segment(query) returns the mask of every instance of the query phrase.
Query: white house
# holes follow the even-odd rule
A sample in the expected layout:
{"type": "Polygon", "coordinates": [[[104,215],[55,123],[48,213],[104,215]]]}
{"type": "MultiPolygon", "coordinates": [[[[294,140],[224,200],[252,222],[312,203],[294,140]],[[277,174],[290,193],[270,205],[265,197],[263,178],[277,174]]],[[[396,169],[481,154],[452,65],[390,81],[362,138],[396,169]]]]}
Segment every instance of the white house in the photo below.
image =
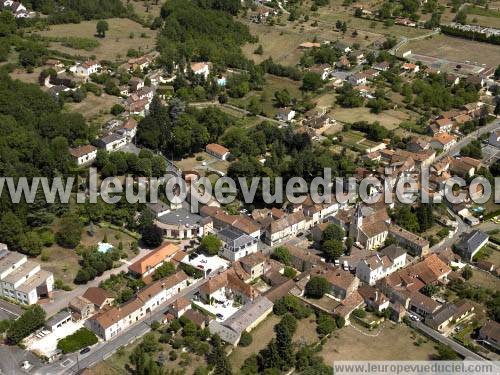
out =
{"type": "Polygon", "coordinates": [[[411,63],[404,63],[401,67],[401,69],[407,72],[417,73],[419,70],[419,66],[415,64],[411,63]]]}
{"type": "Polygon", "coordinates": [[[7,298],[15,300],[20,303],[30,305],[37,303],[40,298],[50,297],[53,290],[54,279],[53,274],[42,269],[38,263],[28,260],[25,255],[15,252],[10,252],[5,244],[0,244],[0,295],[7,298]]]}
{"type": "Polygon", "coordinates": [[[442,150],[446,152],[456,144],[456,138],[453,136],[447,133],[439,133],[441,134],[437,134],[431,141],[430,144],[431,148],[435,149],[436,150],[442,150]]]}
{"type": "Polygon", "coordinates": [[[117,130],[117,132],[125,136],[126,136],[128,142],[131,142],[134,138],[137,132],[137,126],[138,124],[136,120],[132,118],[129,118],[122,126],[121,128],[117,130]]]}
{"type": "Polygon", "coordinates": [[[115,133],[113,133],[100,139],[96,142],[97,146],[106,150],[107,151],[113,151],[117,150],[121,148],[127,144],[127,137],[121,134],[115,133]]]}
{"type": "Polygon", "coordinates": [[[296,112],[292,109],[286,107],[284,108],[280,108],[278,111],[277,118],[279,121],[288,122],[292,120],[295,116],[296,112]]]}
{"type": "Polygon", "coordinates": [[[197,75],[203,75],[205,79],[207,78],[210,73],[210,68],[208,63],[206,62],[194,62],[196,63],[191,63],[190,67],[194,74],[197,75]]]}
{"type": "Polygon", "coordinates": [[[96,159],[97,155],[97,148],[91,145],[86,145],[74,148],[70,148],[69,152],[72,157],[75,161],[78,166],[92,163],[96,159]]]}
{"type": "Polygon", "coordinates": [[[359,72],[361,73],[356,73],[352,75],[349,76],[348,81],[353,85],[363,85],[367,83],[367,78],[366,74],[359,72]]]}
{"type": "Polygon", "coordinates": [[[113,307],[95,315],[86,321],[85,325],[94,332],[106,341],[116,336],[133,324],[146,317],[153,311],[157,309],[168,300],[176,296],[182,290],[186,288],[188,284],[188,277],[182,270],[168,277],[160,280],[159,280],[139,291],[133,299],[120,307],[113,307]]]}
{"type": "Polygon", "coordinates": [[[356,276],[362,281],[370,285],[374,285],[379,280],[385,277],[406,265],[406,251],[400,247],[395,245],[390,245],[379,252],[359,262],[356,269],[356,276]]]}
{"type": "Polygon", "coordinates": [[[101,66],[98,62],[89,60],[77,65],[75,70],[75,74],[78,76],[88,77],[92,74],[97,73],[101,66]]]}
{"type": "Polygon", "coordinates": [[[223,257],[233,262],[238,260],[250,254],[254,253],[258,251],[258,240],[255,238],[243,233],[229,227],[227,227],[217,233],[217,235],[221,240],[223,244],[221,251],[223,257]]]}
{"type": "Polygon", "coordinates": [[[227,159],[230,154],[230,150],[225,147],[219,144],[217,144],[211,143],[206,146],[206,152],[211,155],[219,159],[223,160],[227,160],[227,159]]]}

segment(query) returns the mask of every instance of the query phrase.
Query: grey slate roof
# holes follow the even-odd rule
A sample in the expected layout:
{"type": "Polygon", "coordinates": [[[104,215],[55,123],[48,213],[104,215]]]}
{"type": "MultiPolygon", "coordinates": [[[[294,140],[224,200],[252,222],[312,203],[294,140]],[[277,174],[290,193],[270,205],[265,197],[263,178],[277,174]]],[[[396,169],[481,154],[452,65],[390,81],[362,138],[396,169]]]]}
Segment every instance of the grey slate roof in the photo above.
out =
{"type": "Polygon", "coordinates": [[[246,245],[258,241],[254,238],[242,232],[236,230],[230,227],[226,227],[217,233],[217,236],[231,248],[239,248],[246,245]]]}
{"type": "Polygon", "coordinates": [[[465,235],[462,239],[458,245],[458,247],[463,254],[470,257],[476,252],[484,241],[489,239],[488,234],[479,230],[473,230],[465,235]]]}
{"type": "Polygon", "coordinates": [[[399,246],[393,244],[386,247],[380,251],[381,254],[386,256],[392,261],[406,253],[406,250],[405,250],[399,246]]]}

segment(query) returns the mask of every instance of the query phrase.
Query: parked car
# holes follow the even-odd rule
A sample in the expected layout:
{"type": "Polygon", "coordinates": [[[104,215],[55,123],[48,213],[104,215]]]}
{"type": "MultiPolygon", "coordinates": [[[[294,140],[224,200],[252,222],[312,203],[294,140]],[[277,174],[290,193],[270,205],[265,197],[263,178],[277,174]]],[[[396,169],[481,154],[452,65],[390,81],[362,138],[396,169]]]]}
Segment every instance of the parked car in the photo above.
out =
{"type": "Polygon", "coordinates": [[[87,348],[82,349],[80,352],[81,355],[85,354],[89,352],[90,352],[91,348],[90,350],[90,347],[85,347],[87,348]]]}

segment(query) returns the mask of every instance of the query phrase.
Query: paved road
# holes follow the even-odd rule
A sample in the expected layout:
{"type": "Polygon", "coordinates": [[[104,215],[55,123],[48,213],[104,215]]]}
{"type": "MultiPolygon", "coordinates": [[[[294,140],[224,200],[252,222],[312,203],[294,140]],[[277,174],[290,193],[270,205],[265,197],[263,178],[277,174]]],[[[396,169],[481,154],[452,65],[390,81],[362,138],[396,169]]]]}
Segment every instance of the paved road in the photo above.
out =
{"type": "Polygon", "coordinates": [[[79,369],[91,367],[101,361],[109,357],[120,347],[125,346],[139,338],[150,331],[149,324],[153,321],[162,321],[166,307],[180,297],[186,297],[190,300],[198,289],[206,280],[201,279],[188,287],[172,298],[166,301],[158,308],[153,312],[115,338],[105,342],[100,342],[92,348],[91,352],[83,356],[76,354],[65,356],[62,360],[32,372],[33,374],[46,375],[73,374],[77,373],[79,369]]]}
{"type": "Polygon", "coordinates": [[[460,151],[460,149],[466,145],[474,140],[477,140],[483,134],[492,132],[492,131],[500,129],[500,119],[496,119],[490,123],[467,135],[458,141],[456,145],[446,152],[444,152],[435,157],[437,161],[448,155],[452,155],[460,151]]]}
{"type": "Polygon", "coordinates": [[[68,292],[58,290],[54,292],[54,296],[52,301],[41,305],[48,317],[52,316],[68,305],[69,301],[75,297],[82,295],[89,287],[97,287],[101,281],[108,279],[111,275],[119,273],[123,271],[127,272],[128,265],[143,257],[149,250],[140,248],[138,255],[120,266],[120,267],[107,271],[100,276],[85,285],[78,285],[72,290],[68,292]]]}
{"type": "Polygon", "coordinates": [[[461,355],[466,359],[480,361],[486,361],[486,359],[464,347],[455,341],[443,335],[429,327],[420,322],[411,321],[410,325],[415,328],[423,332],[434,339],[444,344],[450,346],[454,350],[461,355]]]}

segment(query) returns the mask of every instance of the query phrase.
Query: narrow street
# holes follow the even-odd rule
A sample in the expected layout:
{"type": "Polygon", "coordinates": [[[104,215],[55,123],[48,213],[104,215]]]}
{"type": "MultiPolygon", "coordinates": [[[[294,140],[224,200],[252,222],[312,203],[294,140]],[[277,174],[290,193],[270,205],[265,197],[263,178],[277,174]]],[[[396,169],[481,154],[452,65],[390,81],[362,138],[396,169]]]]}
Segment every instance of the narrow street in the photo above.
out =
{"type": "Polygon", "coordinates": [[[446,337],[438,332],[420,322],[411,321],[410,325],[414,328],[419,330],[436,340],[444,344],[450,346],[454,350],[465,358],[465,359],[479,361],[486,361],[486,359],[471,351],[450,338],[446,337]]]}

